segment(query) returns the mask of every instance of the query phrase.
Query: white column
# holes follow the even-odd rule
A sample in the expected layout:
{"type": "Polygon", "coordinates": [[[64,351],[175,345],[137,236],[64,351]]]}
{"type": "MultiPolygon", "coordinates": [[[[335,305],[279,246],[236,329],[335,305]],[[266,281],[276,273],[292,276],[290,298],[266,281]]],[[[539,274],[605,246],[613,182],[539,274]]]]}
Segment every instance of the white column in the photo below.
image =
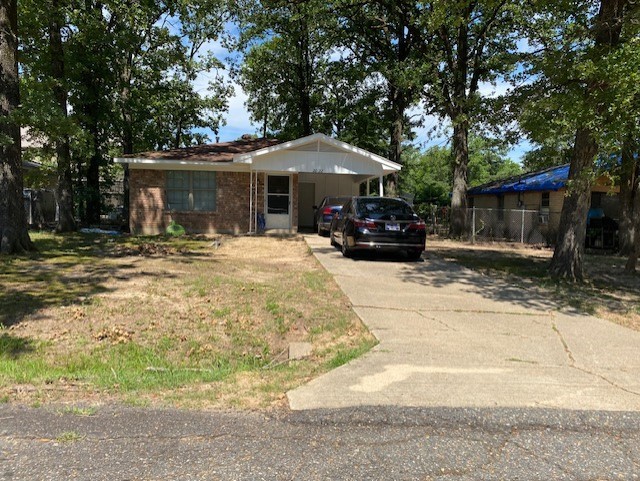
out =
{"type": "Polygon", "coordinates": [[[383,176],[380,176],[379,179],[379,196],[382,197],[384,196],[383,181],[383,176]]]}
{"type": "Polygon", "coordinates": [[[369,196],[370,196],[370,183],[371,179],[367,179],[366,184],[366,195],[369,196]]]}
{"type": "Polygon", "coordinates": [[[249,233],[253,233],[253,208],[254,204],[253,195],[253,173],[254,172],[250,171],[250,202],[249,223],[249,233]]]}

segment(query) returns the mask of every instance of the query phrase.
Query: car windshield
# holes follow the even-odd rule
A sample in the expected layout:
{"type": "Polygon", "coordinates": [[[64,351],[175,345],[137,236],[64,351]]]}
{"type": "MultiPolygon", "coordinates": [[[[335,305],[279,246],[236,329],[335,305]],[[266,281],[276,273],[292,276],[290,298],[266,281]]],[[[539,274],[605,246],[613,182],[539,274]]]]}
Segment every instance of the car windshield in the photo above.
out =
{"type": "Polygon", "coordinates": [[[349,200],[349,197],[328,197],[326,201],[325,205],[330,206],[341,206],[349,200]]]}
{"type": "Polygon", "coordinates": [[[388,198],[367,198],[365,199],[359,199],[357,203],[357,210],[360,216],[372,219],[388,219],[392,216],[399,218],[410,218],[415,215],[410,206],[404,202],[396,199],[388,198]]]}

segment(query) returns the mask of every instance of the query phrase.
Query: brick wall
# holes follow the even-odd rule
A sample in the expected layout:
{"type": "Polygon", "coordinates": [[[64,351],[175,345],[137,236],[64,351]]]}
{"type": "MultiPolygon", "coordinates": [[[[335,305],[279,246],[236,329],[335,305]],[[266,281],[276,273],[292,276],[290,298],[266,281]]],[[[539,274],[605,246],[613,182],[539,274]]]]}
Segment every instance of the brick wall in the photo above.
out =
{"type": "Polygon", "coordinates": [[[235,172],[216,172],[216,211],[198,212],[191,211],[179,212],[166,210],[166,196],[165,192],[166,178],[166,171],[158,170],[152,170],[130,169],[130,216],[132,232],[138,234],[156,234],[163,233],[168,225],[172,220],[183,226],[188,232],[197,233],[206,233],[227,232],[238,233],[247,232],[249,227],[249,173],[235,172]]]}

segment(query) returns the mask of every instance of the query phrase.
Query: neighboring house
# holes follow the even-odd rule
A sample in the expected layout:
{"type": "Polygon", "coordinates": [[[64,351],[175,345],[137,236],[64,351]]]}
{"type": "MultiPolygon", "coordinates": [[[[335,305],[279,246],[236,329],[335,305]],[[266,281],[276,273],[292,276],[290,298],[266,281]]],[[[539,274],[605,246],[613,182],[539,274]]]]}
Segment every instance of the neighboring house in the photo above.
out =
{"type": "MultiPolygon", "coordinates": [[[[57,206],[53,189],[47,189],[24,187],[23,194],[25,212],[28,225],[41,228],[47,223],[55,222],[57,215],[57,206]]],[[[23,160],[22,165],[23,175],[27,176],[31,172],[39,171],[42,167],[39,163],[30,161],[23,160]]]]}
{"type": "MultiPolygon", "coordinates": [[[[557,232],[564,200],[569,171],[569,164],[549,168],[484,184],[468,190],[468,206],[480,209],[495,209],[497,220],[503,220],[505,211],[519,210],[536,211],[537,217],[531,224],[530,229],[537,229],[547,242],[553,242],[557,232]]],[[[591,208],[590,215],[595,212],[597,216],[617,221],[619,216],[619,187],[612,185],[611,179],[603,175],[594,182],[591,195],[591,208]]]]}
{"type": "Polygon", "coordinates": [[[264,220],[264,229],[279,232],[296,232],[299,227],[313,226],[313,208],[326,195],[350,195],[360,193],[360,184],[378,177],[381,186],[383,176],[400,170],[401,166],[375,154],[321,134],[314,135],[286,142],[270,139],[253,139],[246,136],[237,141],[137,154],[115,159],[115,162],[129,165],[130,225],[133,234],[161,234],[172,221],[182,224],[188,232],[210,233],[221,232],[256,232],[264,220]]]}

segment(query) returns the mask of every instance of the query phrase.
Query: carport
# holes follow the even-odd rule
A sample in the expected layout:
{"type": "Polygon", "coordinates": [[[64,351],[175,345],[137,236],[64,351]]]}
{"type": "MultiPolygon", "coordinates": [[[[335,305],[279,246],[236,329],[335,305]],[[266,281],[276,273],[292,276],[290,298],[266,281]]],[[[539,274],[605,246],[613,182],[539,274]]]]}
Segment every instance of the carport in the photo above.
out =
{"type": "Polygon", "coordinates": [[[310,136],[244,153],[236,154],[233,159],[233,164],[248,164],[250,172],[250,187],[249,232],[256,232],[258,228],[258,214],[264,213],[265,229],[272,231],[295,231],[300,227],[307,227],[313,225],[313,206],[319,204],[322,198],[328,195],[336,196],[359,195],[362,182],[366,183],[366,193],[368,194],[371,179],[378,179],[378,190],[383,196],[383,176],[399,171],[402,166],[385,158],[323,134],[315,134],[310,136]]]}

